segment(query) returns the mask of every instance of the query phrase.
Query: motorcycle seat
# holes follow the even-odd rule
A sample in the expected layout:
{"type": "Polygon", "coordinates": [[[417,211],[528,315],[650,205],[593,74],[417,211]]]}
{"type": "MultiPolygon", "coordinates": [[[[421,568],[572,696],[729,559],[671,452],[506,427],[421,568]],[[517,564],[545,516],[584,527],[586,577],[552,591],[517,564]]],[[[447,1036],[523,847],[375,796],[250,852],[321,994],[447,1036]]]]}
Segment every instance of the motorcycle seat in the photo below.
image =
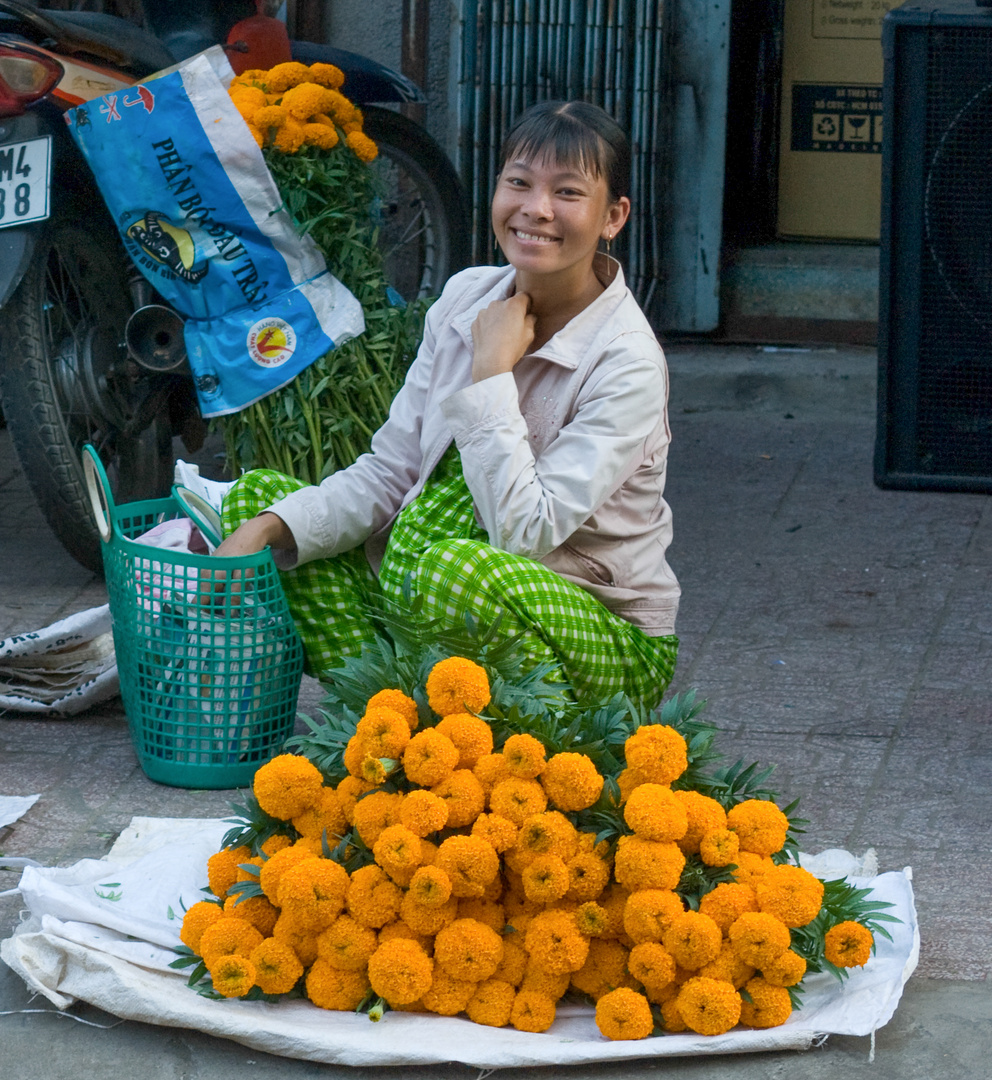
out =
{"type": "Polygon", "coordinates": [[[144,77],[176,63],[176,58],[157,38],[131,23],[116,17],[94,12],[44,11],[45,16],[52,22],[65,27],[69,39],[66,44],[70,45],[73,51],[91,51],[91,55],[104,60],[137,77],[144,77]]]}

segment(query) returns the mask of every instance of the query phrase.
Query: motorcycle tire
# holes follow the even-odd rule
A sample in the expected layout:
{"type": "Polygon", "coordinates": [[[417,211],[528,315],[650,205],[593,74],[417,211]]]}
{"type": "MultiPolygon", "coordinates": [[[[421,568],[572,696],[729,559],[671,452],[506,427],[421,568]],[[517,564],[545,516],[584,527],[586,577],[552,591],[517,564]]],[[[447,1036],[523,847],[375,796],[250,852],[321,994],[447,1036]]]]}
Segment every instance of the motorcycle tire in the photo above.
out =
{"type": "Polygon", "coordinates": [[[438,295],[450,275],[467,265],[471,256],[467,204],[458,176],[442,149],[424,129],[400,113],[372,106],[363,106],[364,132],[379,145],[379,155],[374,164],[380,187],[377,209],[379,240],[387,282],[406,300],[438,295]]]}
{"type": "Polygon", "coordinates": [[[91,508],[80,457],[82,446],[89,441],[96,447],[106,467],[117,504],[167,494],[173,480],[172,428],[162,394],[121,351],[126,321],[131,311],[124,256],[108,222],[104,230],[53,221],[37,248],[27,272],[0,315],[0,393],[12,440],[29,485],[49,525],[70,555],[88,569],[102,573],[101,543],[91,508]]]}

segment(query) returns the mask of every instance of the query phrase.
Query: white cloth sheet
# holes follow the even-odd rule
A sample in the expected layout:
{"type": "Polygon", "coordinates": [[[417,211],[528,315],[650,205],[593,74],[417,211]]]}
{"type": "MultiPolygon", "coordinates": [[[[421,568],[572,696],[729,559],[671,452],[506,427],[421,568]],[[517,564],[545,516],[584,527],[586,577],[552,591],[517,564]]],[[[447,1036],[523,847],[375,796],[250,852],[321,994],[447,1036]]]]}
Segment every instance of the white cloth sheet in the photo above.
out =
{"type": "MultiPolygon", "coordinates": [[[[274,1054],[332,1064],[360,1066],[419,1065],[454,1061],[482,1068],[557,1065],[640,1058],[808,1048],[820,1034],[868,1035],[889,1021],[918,958],[919,937],[909,870],[853,881],[872,885],[877,899],[889,900],[902,923],[892,927],[893,941],[878,939],[877,954],[864,970],[855,970],[842,986],[828,974],[808,977],[803,1008],[781,1027],[765,1031],[735,1030],[721,1036],[670,1035],[631,1042],[609,1042],[596,1029],[591,1008],[563,1005],[549,1033],[535,1034],[483,1027],[460,1018],[388,1013],[374,1028],[365,1016],[321,1011],[303,1000],[278,1003],[208,1000],[185,987],[185,975],[169,971],[183,910],[201,897],[207,857],[216,850],[228,825],[222,821],[135,818],[105,860],[85,860],[65,869],[26,868],[19,887],[31,917],[0,945],[0,956],[35,990],[61,1008],[83,999],[121,1017],[162,1025],[196,1029],[274,1054]]],[[[824,852],[833,877],[838,867],[855,864],[847,853],[824,852]]],[[[806,856],[803,863],[816,873],[817,857],[806,856]]]]}

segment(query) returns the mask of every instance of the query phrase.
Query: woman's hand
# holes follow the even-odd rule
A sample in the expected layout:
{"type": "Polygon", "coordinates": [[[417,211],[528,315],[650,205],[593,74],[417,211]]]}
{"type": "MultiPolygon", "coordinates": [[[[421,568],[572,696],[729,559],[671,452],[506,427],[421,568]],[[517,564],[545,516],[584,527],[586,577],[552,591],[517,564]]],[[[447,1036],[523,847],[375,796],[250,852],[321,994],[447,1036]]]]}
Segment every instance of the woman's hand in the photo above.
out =
{"type": "Polygon", "coordinates": [[[473,383],[496,375],[511,371],[527,351],[534,339],[536,318],[530,311],[530,297],[525,293],[519,293],[503,301],[495,301],[479,312],[472,325],[474,352],[472,374],[473,383]]]}
{"type": "MultiPolygon", "coordinates": [[[[242,556],[256,553],[268,546],[283,549],[295,549],[295,540],[290,529],[278,515],[270,512],[263,512],[240,526],[215,549],[212,556],[242,556]]],[[[242,579],[253,577],[253,572],[250,568],[245,571],[234,569],[229,576],[226,570],[203,569],[199,576],[199,601],[201,605],[209,606],[222,601],[221,595],[230,587],[231,597],[239,595],[242,589],[242,579]]]]}

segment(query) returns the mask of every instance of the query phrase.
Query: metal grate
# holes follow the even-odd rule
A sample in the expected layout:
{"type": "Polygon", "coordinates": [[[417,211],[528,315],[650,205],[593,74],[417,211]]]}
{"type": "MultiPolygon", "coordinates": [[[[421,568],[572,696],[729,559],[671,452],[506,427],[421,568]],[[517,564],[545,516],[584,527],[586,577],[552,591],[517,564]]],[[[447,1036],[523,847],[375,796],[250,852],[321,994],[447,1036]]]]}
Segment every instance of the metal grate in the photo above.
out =
{"type": "Polygon", "coordinates": [[[918,468],[922,473],[992,476],[992,174],[988,149],[992,144],[992,34],[984,27],[952,27],[932,31],[927,40],[927,100],[925,134],[924,245],[920,281],[920,316],[922,327],[917,375],[916,455],[918,468]]]}
{"type": "Polygon", "coordinates": [[[650,308],[661,267],[661,239],[663,184],[662,155],[665,133],[665,3],[651,0],[462,0],[461,36],[458,75],[459,142],[458,163],[465,186],[473,198],[473,258],[478,262],[493,261],[493,244],[488,215],[502,136],[514,118],[529,105],[545,99],[583,99],[605,107],[627,132],[633,148],[632,215],[617,244],[617,254],[624,263],[628,284],[646,309],[650,308]]]}

